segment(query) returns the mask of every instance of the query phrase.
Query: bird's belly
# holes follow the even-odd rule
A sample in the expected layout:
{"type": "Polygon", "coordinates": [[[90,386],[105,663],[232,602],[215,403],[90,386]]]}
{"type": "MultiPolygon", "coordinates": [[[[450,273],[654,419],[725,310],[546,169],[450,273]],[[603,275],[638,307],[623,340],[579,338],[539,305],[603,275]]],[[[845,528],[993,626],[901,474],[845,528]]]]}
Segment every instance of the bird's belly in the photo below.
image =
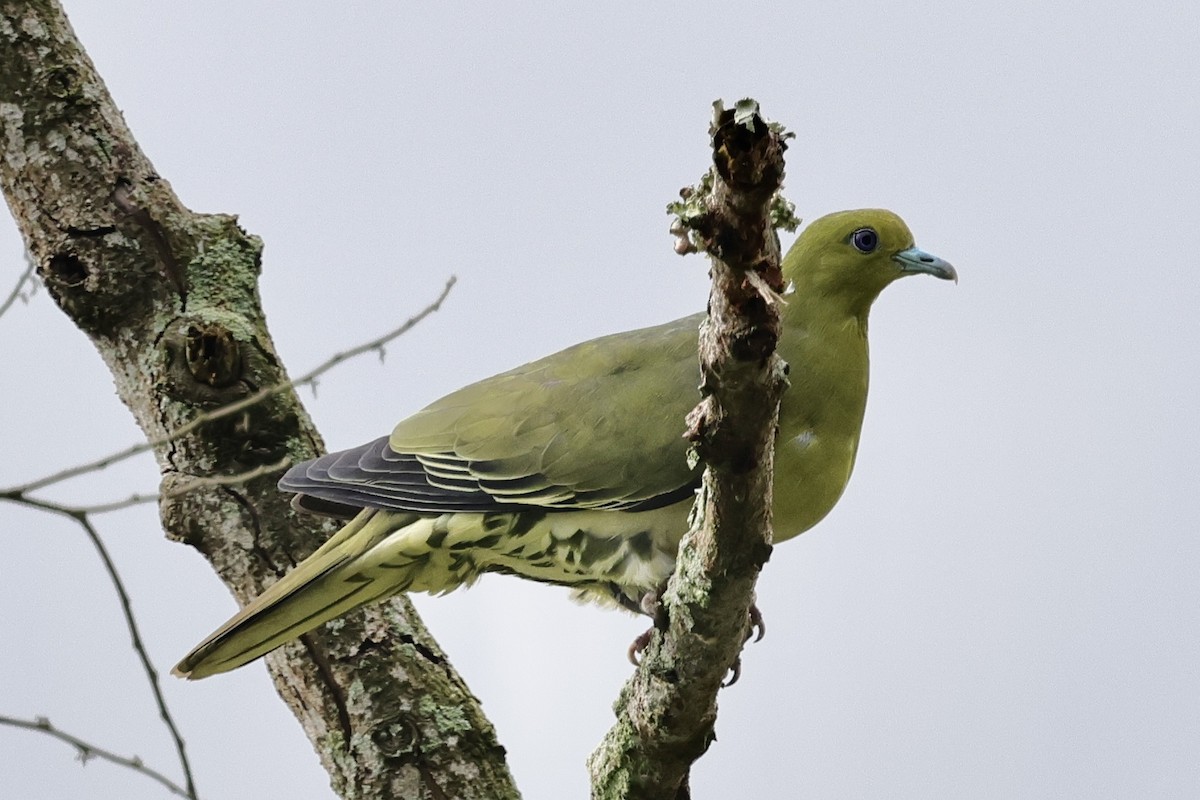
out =
{"type": "MultiPolygon", "coordinates": [[[[406,527],[386,549],[404,552],[404,559],[420,558],[423,564],[403,591],[445,592],[469,583],[485,572],[500,572],[575,589],[575,598],[613,603],[636,610],[644,594],[661,588],[674,570],[679,541],[687,529],[687,517],[694,501],[689,500],[650,511],[636,512],[594,510],[550,511],[533,507],[519,512],[459,513],[423,518],[406,527]]],[[[780,437],[776,447],[773,516],[774,541],[785,541],[812,527],[830,511],[844,490],[853,466],[857,439],[803,431],[780,437]]]]}
{"type": "Polygon", "coordinates": [[[635,609],[644,593],[661,588],[673,570],[679,541],[685,531],[691,500],[671,506],[644,512],[624,512],[595,510],[546,512],[535,508],[526,512],[487,514],[456,514],[441,518],[448,535],[430,549],[430,561],[425,571],[427,575],[455,576],[450,580],[422,580],[412,589],[440,592],[468,582],[484,572],[507,573],[546,583],[574,587],[578,599],[609,601],[635,609]]]}

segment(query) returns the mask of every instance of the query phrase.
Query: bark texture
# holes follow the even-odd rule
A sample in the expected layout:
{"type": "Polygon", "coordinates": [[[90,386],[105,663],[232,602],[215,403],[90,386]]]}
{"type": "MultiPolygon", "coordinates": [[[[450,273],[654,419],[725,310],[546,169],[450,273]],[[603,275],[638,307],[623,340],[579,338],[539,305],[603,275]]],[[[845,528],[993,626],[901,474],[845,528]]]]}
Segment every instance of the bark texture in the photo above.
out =
{"type": "MultiPolygon", "coordinates": [[[[260,240],[241,229],[234,216],[194,214],[184,206],[142,153],[55,0],[0,0],[0,184],[39,272],[56,303],[93,342],[114,376],[117,391],[149,438],[160,439],[211,409],[288,379],[268,333],[257,290],[262,248],[260,240]]],[[[404,597],[351,614],[312,633],[267,659],[276,686],[309,735],[339,794],[347,798],[505,798],[517,796],[490,722],[404,597]]],[[[278,393],[238,415],[213,422],[154,449],[163,477],[162,521],[169,537],[196,547],[243,604],[313,551],[331,531],[327,524],[293,512],[270,474],[239,485],[210,485],[173,496],[170,491],[199,477],[242,474],[284,458],[294,462],[316,456],[323,444],[293,391],[278,393]]]]}
{"type": "Polygon", "coordinates": [[[779,403],[786,385],[786,366],[774,352],[782,326],[775,303],[783,290],[779,245],[771,219],[771,205],[783,179],[783,137],[757,114],[757,105],[743,100],[734,111],[718,107],[712,130],[714,167],[697,190],[686,189],[680,215],[685,252],[694,241],[711,256],[713,284],[706,323],[700,334],[701,401],[688,418],[688,436],[707,467],[692,527],[683,540],[676,568],[663,599],[662,635],[656,636],[615,704],[618,721],[589,760],[595,799],[680,800],[689,797],[688,770],[715,739],[716,698],[723,680],[735,666],[747,635],[756,579],[770,553],[773,452],[779,403]]]}

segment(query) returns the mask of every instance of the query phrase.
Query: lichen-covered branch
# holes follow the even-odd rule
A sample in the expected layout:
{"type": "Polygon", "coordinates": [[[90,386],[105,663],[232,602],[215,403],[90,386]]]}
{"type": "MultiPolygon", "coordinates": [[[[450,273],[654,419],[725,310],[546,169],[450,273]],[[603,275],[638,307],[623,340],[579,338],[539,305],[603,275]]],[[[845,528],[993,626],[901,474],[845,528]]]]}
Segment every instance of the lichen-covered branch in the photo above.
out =
{"type": "Polygon", "coordinates": [[[733,110],[717,107],[712,129],[714,168],[697,189],[685,190],[675,231],[711,255],[713,285],[709,302],[709,317],[700,335],[701,402],[688,418],[688,436],[707,467],[692,527],[682,542],[676,569],[663,598],[664,630],[652,640],[635,675],[623,689],[616,706],[618,720],[589,761],[595,799],[680,800],[689,796],[688,770],[714,739],[717,694],[725,677],[738,666],[738,656],[749,632],[756,577],[771,551],[771,476],[778,405],[786,386],[785,365],[774,352],[781,331],[777,304],[784,289],[778,243],[772,223],[772,204],[783,178],[783,134],[762,120],[753,101],[743,101],[733,110]]]}
{"type": "MultiPolygon", "coordinates": [[[[311,458],[322,445],[294,391],[281,391],[235,415],[211,420],[177,439],[170,435],[206,412],[288,381],[268,332],[257,292],[262,242],[241,229],[233,216],[195,214],[186,208],[142,153],[55,0],[0,0],[0,184],[44,284],[59,306],[92,341],[114,376],[117,390],[150,441],[163,475],[161,515],[167,534],[201,552],[242,603],[255,595],[315,549],[330,531],[322,524],[294,513],[269,474],[232,486],[217,481],[181,494],[172,489],[208,477],[250,474],[267,464],[311,458]]],[[[412,797],[502,798],[516,795],[492,727],[405,599],[399,597],[312,633],[267,659],[278,690],[300,720],[342,795],[355,798],[412,797]]]]}

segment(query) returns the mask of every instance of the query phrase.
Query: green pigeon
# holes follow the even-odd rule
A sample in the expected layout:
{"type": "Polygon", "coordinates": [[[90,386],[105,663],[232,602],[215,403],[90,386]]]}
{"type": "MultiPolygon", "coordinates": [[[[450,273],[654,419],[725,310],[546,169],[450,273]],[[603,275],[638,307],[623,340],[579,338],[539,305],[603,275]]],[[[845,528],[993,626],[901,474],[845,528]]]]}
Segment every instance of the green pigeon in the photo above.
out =
{"type": "MultiPolygon", "coordinates": [[[[657,326],[598,338],[462,388],[400,422],[389,436],[292,467],[279,482],[301,508],[350,519],[324,545],[203,641],[175,667],[175,674],[195,679],[237,668],[353,608],[403,592],[446,593],[492,571],[570,587],[576,597],[643,611],[645,598],[661,590],[672,572],[703,467],[689,465],[684,419],[699,400],[698,332],[703,313],[657,326]]],[[[887,210],[853,210],[821,217],[803,231],[782,262],[787,291],[778,351],[790,366],[790,385],[781,402],[775,453],[773,528],[776,543],[795,537],[825,517],[843,492],[855,461],[868,389],[867,313],[881,290],[897,278],[918,273],[958,280],[952,265],[917,248],[905,222],[887,210]]]]}

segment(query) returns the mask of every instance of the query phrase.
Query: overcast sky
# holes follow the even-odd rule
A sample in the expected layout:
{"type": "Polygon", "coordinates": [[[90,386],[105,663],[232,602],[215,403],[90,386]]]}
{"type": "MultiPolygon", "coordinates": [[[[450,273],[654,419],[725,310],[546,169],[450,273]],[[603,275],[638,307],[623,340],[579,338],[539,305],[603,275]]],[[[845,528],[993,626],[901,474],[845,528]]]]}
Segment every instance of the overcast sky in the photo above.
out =
{"type": "MultiPolygon", "coordinates": [[[[887,290],[872,314],[872,390],[856,473],[839,507],[815,530],[777,549],[758,586],[770,634],[745,652],[741,683],[721,694],[717,742],[694,771],[695,797],[917,798],[1200,797],[1200,425],[1200,271],[1194,239],[1200,202],[1200,6],[1192,2],[940,2],[757,3],[465,3],[62,0],[145,152],[193,210],[233,213],[266,243],[262,294],[278,349],[294,374],[389,329],[431,300],[451,273],[460,280],[444,309],[394,346],[329,373],[308,405],[331,449],[359,445],[451,389],[593,336],[668,320],[704,308],[706,263],[673,255],[664,205],[706,168],[710,102],[750,95],[797,135],[788,153],[787,192],[807,220],[842,207],[885,206],[906,217],[920,246],[957,266],[959,286],[915,277],[887,290]]],[[[629,671],[624,650],[644,621],[569,602],[566,591],[495,575],[455,596],[413,599],[493,720],[528,800],[586,797],[585,759],[613,720],[610,707],[629,671]]],[[[46,716],[69,731],[179,774],[96,556],[73,523],[24,509],[0,509],[0,715],[46,716]]],[[[123,448],[140,437],[99,358],[43,291],[0,318],[1,486],[123,448]]],[[[307,741],[258,664],[197,684],[165,678],[205,798],[333,797],[307,741]]],[[[235,609],[231,597],[197,553],[164,539],[152,506],[98,520],[128,582],[154,659],[164,670],[235,609]]],[[[158,785],[106,763],[74,764],[68,747],[35,734],[0,727],[0,794],[10,797],[162,799],[158,785]]],[[[54,498],[96,502],[156,488],[157,470],[148,458],[56,490],[54,498]]],[[[15,225],[0,223],[0,293],[24,268],[15,225]]]]}

